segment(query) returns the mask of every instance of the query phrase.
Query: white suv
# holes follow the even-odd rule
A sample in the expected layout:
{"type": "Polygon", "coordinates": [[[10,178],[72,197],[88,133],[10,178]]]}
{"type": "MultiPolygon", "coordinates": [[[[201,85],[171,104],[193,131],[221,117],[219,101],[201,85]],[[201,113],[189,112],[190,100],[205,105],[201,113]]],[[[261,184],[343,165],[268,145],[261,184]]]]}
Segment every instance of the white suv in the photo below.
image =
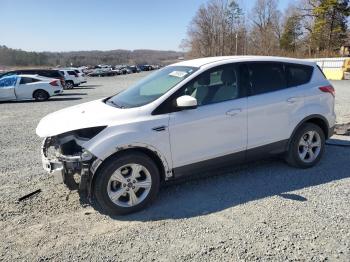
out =
{"type": "Polygon", "coordinates": [[[70,67],[72,68],[65,68],[65,70],[70,70],[75,72],[76,73],[77,73],[79,80],[80,83],[78,84],[82,84],[87,83],[85,76],[85,74],[82,69],[78,68],[70,67]]]}
{"type": "Polygon", "coordinates": [[[284,155],[290,165],[301,168],[313,167],[320,160],[325,148],[325,142],[332,134],[335,123],[334,102],[334,90],[315,63],[293,59],[270,57],[248,57],[221,57],[205,58],[182,62],[168,66],[150,75],[132,87],[114,96],[61,110],[42,119],[37,128],[37,134],[45,139],[42,148],[42,156],[44,168],[70,187],[79,186],[81,193],[86,193],[90,200],[93,196],[105,212],[112,214],[125,214],[142,209],[155,198],[162,182],[220,167],[220,168],[276,154],[284,155]],[[80,175],[79,185],[73,178],[74,173],[80,175]]]}
{"type": "Polygon", "coordinates": [[[81,80],[78,73],[75,70],[71,69],[59,69],[62,74],[64,75],[65,81],[65,88],[68,89],[72,89],[75,87],[80,85],[81,84],[81,80]]]}

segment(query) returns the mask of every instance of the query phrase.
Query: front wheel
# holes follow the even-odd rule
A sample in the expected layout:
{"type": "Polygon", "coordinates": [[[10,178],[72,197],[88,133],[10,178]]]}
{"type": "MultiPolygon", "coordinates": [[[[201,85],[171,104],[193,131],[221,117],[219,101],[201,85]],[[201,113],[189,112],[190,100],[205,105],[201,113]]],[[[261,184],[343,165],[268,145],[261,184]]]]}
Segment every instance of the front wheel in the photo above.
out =
{"type": "Polygon", "coordinates": [[[305,168],[309,168],[317,164],[320,160],[324,152],[325,144],[325,135],[322,129],[318,126],[314,124],[310,123],[306,123],[297,130],[290,143],[289,149],[286,158],[287,163],[294,167],[305,168]]]}
{"type": "Polygon", "coordinates": [[[104,212],[110,215],[122,215],[138,211],[144,208],[156,198],[159,189],[160,179],[159,171],[153,160],[146,155],[136,152],[121,155],[108,161],[96,175],[96,179],[94,183],[94,195],[98,204],[104,212]]]}

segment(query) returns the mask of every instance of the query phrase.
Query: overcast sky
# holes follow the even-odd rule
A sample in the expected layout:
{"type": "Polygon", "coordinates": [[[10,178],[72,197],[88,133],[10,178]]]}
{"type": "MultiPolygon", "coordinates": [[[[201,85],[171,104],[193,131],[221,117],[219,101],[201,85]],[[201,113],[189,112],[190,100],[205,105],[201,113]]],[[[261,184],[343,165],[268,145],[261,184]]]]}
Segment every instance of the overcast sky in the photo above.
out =
{"type": "MultiPolygon", "coordinates": [[[[187,27],[200,5],[208,1],[202,0],[97,0],[62,0],[58,1],[50,0],[0,0],[0,26],[1,30],[0,45],[5,45],[12,48],[18,48],[29,51],[66,51],[89,50],[137,49],[178,50],[182,39],[186,37],[187,27]]],[[[244,9],[249,10],[255,1],[239,0],[244,9]]],[[[280,0],[279,7],[282,11],[288,4],[289,0],[280,0]]]]}

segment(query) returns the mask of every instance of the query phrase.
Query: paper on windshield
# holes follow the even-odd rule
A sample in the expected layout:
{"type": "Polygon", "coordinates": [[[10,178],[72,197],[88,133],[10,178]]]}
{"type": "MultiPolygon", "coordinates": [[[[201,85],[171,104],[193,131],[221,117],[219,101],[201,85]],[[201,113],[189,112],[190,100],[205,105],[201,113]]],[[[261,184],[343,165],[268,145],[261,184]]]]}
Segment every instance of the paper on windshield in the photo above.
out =
{"type": "Polygon", "coordinates": [[[181,71],[174,71],[170,73],[169,76],[172,76],[182,78],[186,76],[187,74],[187,72],[181,71]]]}

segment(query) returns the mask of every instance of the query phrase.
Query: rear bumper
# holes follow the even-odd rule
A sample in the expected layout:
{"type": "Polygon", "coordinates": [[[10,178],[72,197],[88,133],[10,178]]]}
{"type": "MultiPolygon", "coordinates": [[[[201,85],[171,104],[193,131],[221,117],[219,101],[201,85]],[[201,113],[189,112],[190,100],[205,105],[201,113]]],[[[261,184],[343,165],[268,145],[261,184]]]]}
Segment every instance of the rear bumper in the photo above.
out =
{"type": "Polygon", "coordinates": [[[63,89],[59,89],[61,90],[55,90],[54,93],[55,95],[62,94],[63,93],[63,89]]]}

